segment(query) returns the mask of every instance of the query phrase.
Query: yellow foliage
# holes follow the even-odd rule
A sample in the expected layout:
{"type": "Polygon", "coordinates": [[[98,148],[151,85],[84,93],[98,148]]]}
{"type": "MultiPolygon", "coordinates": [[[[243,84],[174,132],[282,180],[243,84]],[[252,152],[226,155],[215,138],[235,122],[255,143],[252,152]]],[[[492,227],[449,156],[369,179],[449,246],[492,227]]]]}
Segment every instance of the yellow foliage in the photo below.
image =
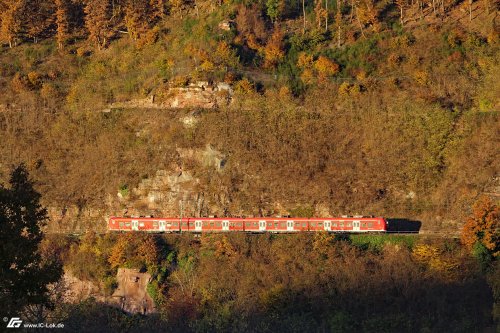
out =
{"type": "Polygon", "coordinates": [[[312,67],[313,63],[313,56],[308,54],[304,52],[301,52],[298,57],[297,64],[298,67],[301,68],[308,68],[312,67]]]}
{"type": "Polygon", "coordinates": [[[215,255],[218,257],[231,257],[235,255],[236,251],[232,245],[229,241],[226,236],[223,236],[221,240],[216,242],[215,245],[215,255]]]}
{"type": "Polygon", "coordinates": [[[289,88],[290,87],[285,86],[281,86],[279,90],[279,96],[282,98],[290,98],[291,96],[291,92],[289,88]]]}
{"type": "Polygon", "coordinates": [[[120,237],[112,248],[111,253],[108,259],[108,261],[113,269],[120,266],[124,264],[126,259],[125,257],[125,253],[124,253],[127,246],[127,242],[126,242],[124,237],[120,237]]]}
{"type": "Polygon", "coordinates": [[[427,72],[422,70],[418,70],[414,72],[414,75],[413,75],[416,82],[421,85],[427,85],[429,80],[429,77],[427,72]]]}
{"type": "Polygon", "coordinates": [[[314,63],[314,67],[317,71],[319,76],[319,79],[322,81],[326,80],[327,77],[332,76],[338,73],[339,69],[339,65],[326,57],[322,56],[320,56],[314,63]]]}
{"type": "Polygon", "coordinates": [[[254,87],[252,83],[246,78],[241,79],[243,80],[238,81],[235,85],[235,92],[241,93],[243,94],[247,94],[254,91],[254,87]]]}
{"type": "Polygon", "coordinates": [[[283,47],[283,36],[282,32],[278,29],[276,29],[266,45],[265,50],[265,58],[264,56],[265,63],[265,67],[275,67],[283,58],[285,54],[283,47]]]}
{"type": "Polygon", "coordinates": [[[412,255],[415,261],[422,265],[426,266],[432,272],[436,272],[443,273],[447,277],[451,278],[458,267],[458,263],[450,259],[442,258],[442,251],[436,247],[431,245],[422,244],[418,244],[413,248],[412,255]]]}
{"type": "Polygon", "coordinates": [[[27,74],[28,80],[32,87],[37,88],[38,88],[41,86],[42,80],[41,75],[35,71],[32,71],[27,74]]]}
{"type": "Polygon", "coordinates": [[[414,259],[418,262],[422,264],[428,263],[429,262],[433,259],[438,257],[440,253],[439,249],[430,245],[420,244],[415,246],[412,252],[414,259]]]}
{"type": "Polygon", "coordinates": [[[343,97],[347,97],[349,94],[351,85],[347,82],[343,82],[339,87],[338,90],[338,94],[343,97]]]}
{"type": "Polygon", "coordinates": [[[204,71],[208,72],[210,71],[214,71],[216,67],[215,68],[215,64],[208,60],[205,60],[200,66],[201,70],[204,71]]]}
{"type": "Polygon", "coordinates": [[[350,87],[349,94],[352,96],[358,96],[361,92],[361,86],[358,84],[354,84],[350,87]]]}
{"type": "Polygon", "coordinates": [[[229,64],[231,63],[233,55],[233,51],[230,46],[226,41],[222,41],[217,44],[217,47],[215,53],[215,57],[219,59],[219,62],[229,64]]]}
{"type": "Polygon", "coordinates": [[[249,35],[247,39],[247,44],[249,48],[254,50],[258,52],[260,52],[264,49],[263,48],[257,40],[256,36],[253,33],[249,35]]]}
{"type": "Polygon", "coordinates": [[[312,70],[308,68],[306,68],[302,73],[300,78],[304,84],[310,84],[314,83],[315,76],[312,70]]]}

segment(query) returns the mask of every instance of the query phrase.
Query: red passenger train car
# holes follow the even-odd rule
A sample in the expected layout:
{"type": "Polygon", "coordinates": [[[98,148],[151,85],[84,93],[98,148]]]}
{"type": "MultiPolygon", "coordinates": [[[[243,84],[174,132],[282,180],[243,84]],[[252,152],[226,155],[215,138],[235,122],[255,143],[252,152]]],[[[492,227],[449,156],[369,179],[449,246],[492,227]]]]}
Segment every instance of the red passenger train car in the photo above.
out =
{"type": "Polygon", "coordinates": [[[192,232],[196,233],[209,232],[243,232],[260,233],[264,232],[281,233],[306,232],[317,232],[321,231],[332,232],[347,232],[352,233],[375,232],[383,232],[387,231],[387,221],[382,217],[363,217],[355,216],[353,217],[317,218],[265,217],[266,218],[217,218],[203,217],[195,218],[191,217],[185,218],[129,217],[110,217],[108,224],[108,231],[138,231],[159,233],[164,232],[168,233],[177,232],[192,232]]]}

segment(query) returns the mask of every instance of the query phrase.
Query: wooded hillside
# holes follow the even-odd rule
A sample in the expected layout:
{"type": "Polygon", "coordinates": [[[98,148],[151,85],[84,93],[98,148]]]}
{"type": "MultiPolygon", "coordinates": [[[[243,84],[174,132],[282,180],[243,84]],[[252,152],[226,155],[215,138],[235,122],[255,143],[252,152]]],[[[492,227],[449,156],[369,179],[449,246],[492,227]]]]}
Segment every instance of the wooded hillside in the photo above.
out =
{"type": "MultiPolygon", "coordinates": [[[[1,1],[0,60],[0,176],[19,161],[26,161],[48,206],[64,210],[68,207],[99,209],[101,215],[120,214],[128,208],[106,204],[120,192],[124,195],[160,170],[190,172],[197,181],[189,196],[198,198],[184,214],[223,215],[265,215],[280,214],[309,215],[372,214],[423,220],[423,227],[457,231],[480,193],[499,196],[499,65],[497,1],[369,1],[279,1],[184,1],[68,0],[46,1],[1,1]],[[200,107],[177,109],[139,107],[111,108],[112,103],[148,98],[159,103],[173,94],[172,89],[203,81],[209,84],[225,81],[231,88],[230,102],[208,109],[200,107]],[[203,148],[208,144],[226,157],[220,171],[179,157],[179,149],[203,148]],[[195,126],[185,127],[179,120],[188,115],[196,118],[195,126]]],[[[97,219],[87,227],[101,227],[104,219],[97,219]]],[[[132,207],[144,214],[164,212],[132,207]]]]}

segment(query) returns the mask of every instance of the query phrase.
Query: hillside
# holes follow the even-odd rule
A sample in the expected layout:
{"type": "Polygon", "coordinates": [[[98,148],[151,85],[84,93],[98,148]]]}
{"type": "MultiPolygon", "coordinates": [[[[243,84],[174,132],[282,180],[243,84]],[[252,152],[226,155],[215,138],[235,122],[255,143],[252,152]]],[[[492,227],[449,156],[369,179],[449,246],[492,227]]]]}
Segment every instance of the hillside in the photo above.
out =
{"type": "Polygon", "coordinates": [[[107,215],[179,215],[182,205],[183,215],[322,215],[371,214],[422,221],[422,229],[457,232],[480,193],[499,197],[499,131],[500,54],[498,46],[497,2],[404,2],[369,1],[344,2],[224,1],[112,1],[59,1],[34,4],[0,1],[3,46],[0,50],[0,178],[5,180],[12,165],[26,161],[51,214],[50,231],[103,231],[107,215]]]}

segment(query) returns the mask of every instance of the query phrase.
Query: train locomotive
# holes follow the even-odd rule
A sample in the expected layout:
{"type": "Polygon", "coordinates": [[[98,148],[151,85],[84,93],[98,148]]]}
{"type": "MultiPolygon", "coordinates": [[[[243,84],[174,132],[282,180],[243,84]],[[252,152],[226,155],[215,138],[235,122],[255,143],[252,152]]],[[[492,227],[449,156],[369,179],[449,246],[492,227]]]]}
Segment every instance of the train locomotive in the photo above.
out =
{"type": "Polygon", "coordinates": [[[347,216],[346,217],[324,218],[295,218],[289,217],[229,218],[201,217],[175,218],[143,217],[110,217],[108,223],[108,231],[126,232],[137,231],[156,233],[173,233],[190,232],[195,233],[218,232],[279,233],[312,232],[318,232],[323,231],[335,233],[339,233],[343,232],[350,233],[383,232],[387,231],[388,223],[385,218],[381,217],[347,216]]]}

